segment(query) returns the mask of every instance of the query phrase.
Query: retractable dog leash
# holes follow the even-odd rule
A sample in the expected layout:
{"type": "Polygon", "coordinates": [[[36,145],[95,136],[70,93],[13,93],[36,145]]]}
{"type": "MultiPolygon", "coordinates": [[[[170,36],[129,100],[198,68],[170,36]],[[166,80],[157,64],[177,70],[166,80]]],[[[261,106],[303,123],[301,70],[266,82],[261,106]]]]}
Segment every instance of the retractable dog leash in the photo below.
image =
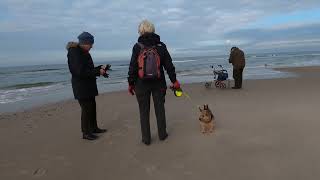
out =
{"type": "Polygon", "coordinates": [[[190,102],[193,107],[197,108],[201,107],[199,105],[195,105],[194,101],[192,99],[189,94],[184,91],[183,92],[181,88],[177,89],[171,88],[171,90],[175,93],[173,94],[177,97],[185,97],[185,99],[186,99],[190,102]]]}

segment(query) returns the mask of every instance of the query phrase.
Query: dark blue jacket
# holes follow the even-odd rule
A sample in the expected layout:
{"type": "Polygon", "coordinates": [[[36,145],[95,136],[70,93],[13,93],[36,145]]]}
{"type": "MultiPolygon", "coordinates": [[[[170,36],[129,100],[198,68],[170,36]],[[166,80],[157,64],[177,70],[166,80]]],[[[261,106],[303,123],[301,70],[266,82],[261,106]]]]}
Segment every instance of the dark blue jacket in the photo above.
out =
{"type": "Polygon", "coordinates": [[[86,52],[77,45],[79,44],[73,43],[69,43],[67,47],[68,53],[67,58],[68,56],[68,63],[69,69],[72,75],[72,80],[71,78],[73,92],[74,94],[75,99],[81,100],[82,99],[88,99],[93,98],[98,95],[98,92],[96,80],[96,76],[100,76],[100,66],[98,67],[94,67],[94,64],[91,57],[90,53],[86,52]]]}

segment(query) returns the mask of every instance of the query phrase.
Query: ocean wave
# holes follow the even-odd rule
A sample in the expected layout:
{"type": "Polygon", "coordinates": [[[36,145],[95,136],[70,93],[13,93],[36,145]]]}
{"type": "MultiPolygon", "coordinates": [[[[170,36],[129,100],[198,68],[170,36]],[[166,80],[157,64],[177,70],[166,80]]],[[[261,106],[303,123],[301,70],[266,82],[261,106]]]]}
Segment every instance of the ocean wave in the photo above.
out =
{"type": "Polygon", "coordinates": [[[127,80],[122,80],[124,81],[118,81],[108,82],[102,83],[106,85],[119,84],[123,84],[127,83],[127,80]]]}
{"type": "Polygon", "coordinates": [[[48,68],[46,69],[40,69],[36,70],[22,71],[25,72],[38,72],[51,71],[57,71],[62,69],[56,68],[48,68]]]}
{"type": "Polygon", "coordinates": [[[198,60],[175,60],[177,61],[173,61],[173,63],[178,63],[189,62],[193,62],[198,60]]]}
{"type": "Polygon", "coordinates": [[[114,65],[117,66],[121,67],[125,66],[129,66],[129,63],[125,63],[125,64],[114,65]]]}
{"type": "Polygon", "coordinates": [[[204,70],[206,69],[201,70],[197,69],[199,70],[184,71],[178,74],[180,76],[204,76],[213,75],[213,74],[212,70],[204,70]]]}
{"type": "Polygon", "coordinates": [[[245,69],[253,69],[262,68],[266,68],[266,66],[271,66],[271,64],[264,64],[264,65],[250,66],[246,66],[245,69]]]}
{"type": "Polygon", "coordinates": [[[1,97],[2,95],[0,97],[0,104],[2,104],[15,103],[16,102],[25,100],[25,98],[21,96],[17,96],[10,98],[5,97],[1,97]]]}
{"type": "Polygon", "coordinates": [[[5,90],[12,89],[23,89],[27,88],[42,87],[53,85],[58,83],[56,82],[40,82],[38,83],[30,83],[18,84],[4,87],[1,89],[7,89],[5,90]]]}
{"type": "Polygon", "coordinates": [[[59,71],[64,69],[57,69],[59,68],[53,69],[54,68],[50,69],[49,68],[47,69],[42,69],[26,70],[15,70],[4,72],[0,72],[0,75],[4,75],[19,74],[23,74],[38,73],[42,73],[54,71],[59,71]]]}
{"type": "MultiPolygon", "coordinates": [[[[49,83],[45,83],[48,84],[42,83],[43,86],[36,86],[25,88],[14,89],[0,90],[0,104],[14,103],[17,102],[25,100],[31,97],[47,94],[49,90],[51,92],[67,87],[62,83],[54,83],[50,85],[48,85],[49,83]]],[[[33,83],[38,85],[41,83],[33,83]]]]}
{"type": "Polygon", "coordinates": [[[184,73],[189,72],[193,72],[194,70],[187,69],[185,70],[176,70],[176,74],[184,73]]]}

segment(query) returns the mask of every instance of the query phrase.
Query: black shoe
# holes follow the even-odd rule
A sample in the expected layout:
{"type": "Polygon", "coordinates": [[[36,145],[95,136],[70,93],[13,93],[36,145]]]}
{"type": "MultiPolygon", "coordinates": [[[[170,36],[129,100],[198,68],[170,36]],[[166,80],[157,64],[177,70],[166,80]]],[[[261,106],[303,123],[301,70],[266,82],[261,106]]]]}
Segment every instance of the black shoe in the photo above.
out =
{"type": "Polygon", "coordinates": [[[167,139],[168,135],[167,132],[165,135],[159,138],[162,142],[163,141],[167,139]]]}
{"type": "Polygon", "coordinates": [[[83,134],[83,139],[90,140],[95,140],[99,137],[98,136],[91,134],[83,134]]]}
{"type": "Polygon", "coordinates": [[[98,128],[94,130],[93,133],[104,133],[108,131],[106,129],[102,129],[98,128]]]}
{"type": "Polygon", "coordinates": [[[151,142],[150,140],[142,140],[143,143],[148,146],[152,143],[151,142]]]}

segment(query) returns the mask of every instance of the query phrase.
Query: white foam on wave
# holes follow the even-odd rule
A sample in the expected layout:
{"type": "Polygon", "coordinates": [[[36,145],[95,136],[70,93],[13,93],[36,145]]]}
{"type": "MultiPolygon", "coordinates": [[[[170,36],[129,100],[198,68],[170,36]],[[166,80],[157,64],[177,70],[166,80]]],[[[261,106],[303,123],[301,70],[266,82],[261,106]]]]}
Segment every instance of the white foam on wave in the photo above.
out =
{"type": "Polygon", "coordinates": [[[320,58],[319,60],[315,59],[315,60],[308,61],[298,62],[293,63],[294,66],[315,66],[315,65],[319,66],[320,64],[320,58]]]}
{"type": "Polygon", "coordinates": [[[173,63],[177,63],[190,62],[194,62],[198,60],[175,60],[177,61],[173,61],[173,63]]]}
{"type": "Polygon", "coordinates": [[[206,75],[210,75],[212,74],[213,76],[212,69],[206,68],[208,69],[200,69],[200,70],[198,69],[190,71],[191,70],[185,71],[183,71],[177,74],[180,76],[195,76],[206,75]]]}
{"type": "Polygon", "coordinates": [[[25,100],[31,97],[36,96],[42,94],[46,94],[53,90],[57,90],[63,88],[61,87],[65,87],[61,84],[54,84],[56,85],[51,85],[47,86],[39,87],[26,88],[9,90],[0,90],[0,104],[4,104],[13,103],[25,100]]]}

